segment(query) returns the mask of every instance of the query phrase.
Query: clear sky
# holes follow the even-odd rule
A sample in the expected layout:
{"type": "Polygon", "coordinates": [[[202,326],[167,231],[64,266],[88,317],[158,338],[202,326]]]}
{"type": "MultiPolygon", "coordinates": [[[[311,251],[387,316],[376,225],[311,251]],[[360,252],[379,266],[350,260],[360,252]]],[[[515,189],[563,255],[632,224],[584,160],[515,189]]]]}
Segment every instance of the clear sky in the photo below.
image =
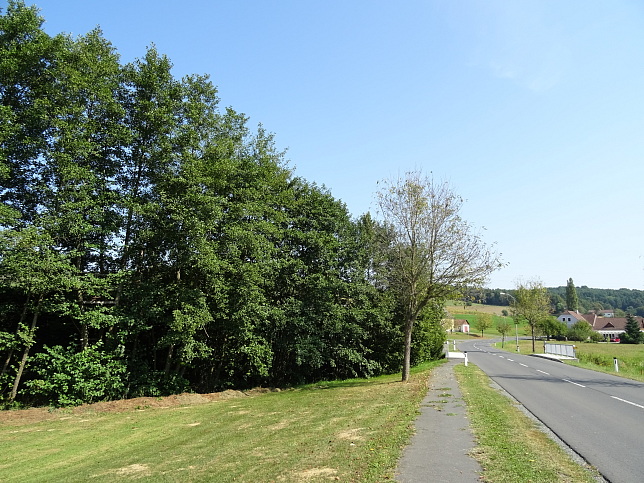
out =
{"type": "Polygon", "coordinates": [[[286,149],[295,174],[325,187],[356,216],[375,210],[374,195],[379,180],[415,169],[431,172],[436,179],[447,181],[465,200],[462,217],[481,229],[486,242],[495,244],[508,266],[491,276],[490,288],[513,288],[519,280],[539,279],[547,286],[565,285],[570,276],[579,287],[644,289],[644,3],[638,0],[521,0],[317,0],[185,0],[36,0],[50,34],[65,32],[79,36],[99,25],[127,63],[142,55],[152,43],[173,61],[175,75],[208,74],[219,90],[222,106],[231,106],[275,134],[278,146],[286,149]]]}

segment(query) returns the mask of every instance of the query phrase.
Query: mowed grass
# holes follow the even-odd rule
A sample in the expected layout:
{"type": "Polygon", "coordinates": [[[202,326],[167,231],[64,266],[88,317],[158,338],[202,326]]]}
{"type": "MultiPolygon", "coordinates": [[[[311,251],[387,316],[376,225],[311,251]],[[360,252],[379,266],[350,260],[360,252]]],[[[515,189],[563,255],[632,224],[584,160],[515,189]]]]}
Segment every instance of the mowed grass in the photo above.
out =
{"type": "Polygon", "coordinates": [[[427,392],[427,380],[433,363],[415,369],[408,384],[399,383],[400,375],[319,384],[288,390],[185,407],[144,409],[118,413],[88,413],[81,416],[62,411],[58,419],[34,423],[17,421],[4,423],[0,429],[0,480],[4,482],[73,482],[86,481],[101,482],[134,479],[145,481],[217,482],[322,481],[370,482],[391,480],[402,449],[409,440],[420,402],[427,392]]]}
{"type": "Polygon", "coordinates": [[[489,378],[473,364],[455,366],[456,375],[465,401],[467,405],[472,428],[478,444],[474,455],[483,468],[483,480],[496,483],[537,482],[590,482],[595,481],[592,470],[576,463],[530,419],[515,406],[509,398],[490,386],[489,378]]]}

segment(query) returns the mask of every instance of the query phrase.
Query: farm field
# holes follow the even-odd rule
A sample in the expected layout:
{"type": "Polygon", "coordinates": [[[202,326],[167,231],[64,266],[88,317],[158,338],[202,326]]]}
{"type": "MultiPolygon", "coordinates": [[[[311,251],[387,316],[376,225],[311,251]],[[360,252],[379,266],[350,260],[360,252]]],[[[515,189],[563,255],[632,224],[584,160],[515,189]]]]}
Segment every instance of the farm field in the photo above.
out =
{"type": "MultiPolygon", "coordinates": [[[[470,325],[470,331],[471,335],[463,334],[458,332],[448,333],[448,339],[460,339],[481,336],[481,332],[477,330],[477,322],[479,314],[492,314],[492,326],[483,332],[483,337],[502,337],[496,328],[497,324],[502,320],[506,320],[511,326],[511,330],[506,335],[506,339],[514,338],[515,334],[514,318],[502,315],[504,310],[509,311],[511,307],[505,306],[500,306],[477,304],[466,306],[452,302],[445,307],[451,318],[467,320],[470,325]]],[[[528,335],[525,324],[518,324],[519,338],[528,335]]]]}

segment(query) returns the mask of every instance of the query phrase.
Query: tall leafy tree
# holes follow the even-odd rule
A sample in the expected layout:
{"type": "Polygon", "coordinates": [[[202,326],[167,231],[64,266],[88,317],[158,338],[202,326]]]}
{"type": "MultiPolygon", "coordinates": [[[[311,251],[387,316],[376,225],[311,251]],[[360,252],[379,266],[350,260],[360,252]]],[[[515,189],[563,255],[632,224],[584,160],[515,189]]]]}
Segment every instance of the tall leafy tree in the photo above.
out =
{"type": "Polygon", "coordinates": [[[518,284],[515,290],[511,303],[513,311],[513,316],[523,319],[527,322],[531,329],[532,347],[532,351],[535,352],[535,347],[536,329],[542,322],[549,317],[550,311],[550,298],[546,289],[539,280],[532,280],[527,282],[518,284]]]}
{"type": "Polygon", "coordinates": [[[499,257],[459,214],[463,200],[445,183],[439,183],[419,172],[409,172],[403,177],[386,181],[383,188],[378,194],[378,202],[381,214],[394,236],[390,247],[389,282],[403,307],[404,353],[402,379],[407,382],[409,376],[413,327],[419,315],[429,303],[441,304],[447,299],[463,292],[466,287],[482,284],[488,275],[501,266],[499,257]]]}
{"type": "Polygon", "coordinates": [[[577,293],[572,277],[567,281],[566,292],[566,306],[568,310],[574,311],[578,311],[579,305],[577,293]]]}

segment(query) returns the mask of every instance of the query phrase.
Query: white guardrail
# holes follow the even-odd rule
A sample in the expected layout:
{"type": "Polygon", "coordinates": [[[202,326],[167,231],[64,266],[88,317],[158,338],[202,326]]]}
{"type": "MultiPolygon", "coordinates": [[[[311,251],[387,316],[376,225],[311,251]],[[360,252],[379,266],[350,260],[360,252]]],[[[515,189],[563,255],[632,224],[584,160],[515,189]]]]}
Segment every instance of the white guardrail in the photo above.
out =
{"type": "Polygon", "coordinates": [[[576,357],[575,345],[563,344],[555,344],[546,342],[544,345],[544,353],[549,354],[565,356],[573,358],[577,358],[576,357]]]}

